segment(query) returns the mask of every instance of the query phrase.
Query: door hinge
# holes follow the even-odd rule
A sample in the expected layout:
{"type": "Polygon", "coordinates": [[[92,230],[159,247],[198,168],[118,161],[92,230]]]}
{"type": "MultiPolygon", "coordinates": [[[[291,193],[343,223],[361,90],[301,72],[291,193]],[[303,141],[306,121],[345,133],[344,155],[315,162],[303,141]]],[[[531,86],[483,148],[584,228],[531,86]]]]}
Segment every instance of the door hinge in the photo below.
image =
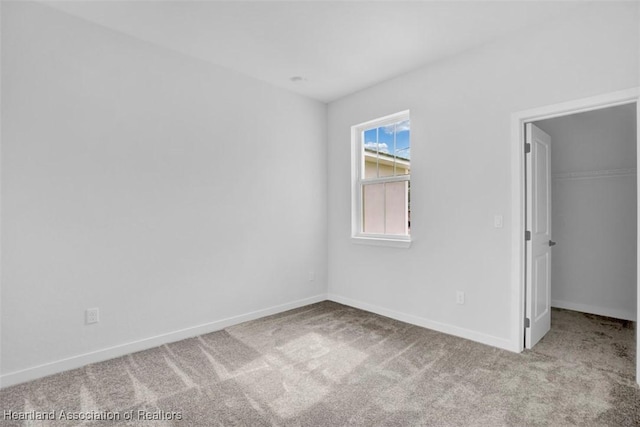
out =
{"type": "Polygon", "coordinates": [[[529,143],[525,143],[525,147],[524,148],[525,154],[527,154],[531,152],[531,144],[529,143]]]}
{"type": "Polygon", "coordinates": [[[530,326],[530,320],[529,318],[525,318],[524,320],[524,324],[526,328],[529,328],[530,326]]]}
{"type": "Polygon", "coordinates": [[[525,239],[526,241],[530,241],[531,239],[531,232],[529,231],[525,231],[525,239]]]}

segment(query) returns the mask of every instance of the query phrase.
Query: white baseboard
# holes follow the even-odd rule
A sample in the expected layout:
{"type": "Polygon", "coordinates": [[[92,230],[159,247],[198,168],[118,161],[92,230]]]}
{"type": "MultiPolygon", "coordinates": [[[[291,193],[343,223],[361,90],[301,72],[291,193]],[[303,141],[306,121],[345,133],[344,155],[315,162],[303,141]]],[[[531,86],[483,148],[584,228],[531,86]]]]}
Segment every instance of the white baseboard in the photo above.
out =
{"type": "Polygon", "coordinates": [[[467,339],[484,344],[506,350],[519,353],[521,351],[518,344],[506,339],[501,338],[463,328],[400,312],[373,305],[334,294],[329,293],[327,298],[332,301],[374,313],[397,320],[440,332],[458,337],[467,339]]]}
{"type": "Polygon", "coordinates": [[[577,311],[625,320],[636,321],[636,313],[632,311],[590,305],[558,300],[551,300],[551,306],[553,307],[577,311]]]}
{"type": "Polygon", "coordinates": [[[323,301],[327,299],[326,293],[248,313],[167,333],[82,354],[18,371],[5,374],[0,377],[0,388],[3,388],[62,372],[82,367],[89,364],[103,361],[185,339],[223,329],[237,324],[323,301]]]}

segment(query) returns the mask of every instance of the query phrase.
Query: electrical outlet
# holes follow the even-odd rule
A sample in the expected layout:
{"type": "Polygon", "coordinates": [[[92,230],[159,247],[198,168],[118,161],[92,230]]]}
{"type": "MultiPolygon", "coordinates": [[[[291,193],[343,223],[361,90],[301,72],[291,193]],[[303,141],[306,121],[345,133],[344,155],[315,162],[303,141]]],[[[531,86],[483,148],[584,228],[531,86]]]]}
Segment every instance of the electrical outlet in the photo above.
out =
{"type": "Polygon", "coordinates": [[[465,293],[462,291],[457,291],[456,294],[456,303],[461,305],[465,303],[465,293]]]}
{"type": "Polygon", "coordinates": [[[91,324],[98,323],[99,321],[99,309],[97,308],[90,308],[86,310],[85,315],[86,324],[91,324]]]}
{"type": "Polygon", "coordinates": [[[310,271],[308,276],[308,280],[311,282],[315,280],[315,273],[314,271],[310,271]]]}

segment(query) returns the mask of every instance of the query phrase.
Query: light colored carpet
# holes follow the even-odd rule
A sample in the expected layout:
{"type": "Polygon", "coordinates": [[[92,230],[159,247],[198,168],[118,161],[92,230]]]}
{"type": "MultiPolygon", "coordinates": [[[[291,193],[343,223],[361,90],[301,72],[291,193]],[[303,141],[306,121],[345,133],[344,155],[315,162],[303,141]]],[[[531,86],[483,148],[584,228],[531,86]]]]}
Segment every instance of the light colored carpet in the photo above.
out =
{"type": "Polygon", "coordinates": [[[236,326],[220,331],[88,366],[0,391],[1,411],[56,411],[56,422],[1,421],[2,426],[25,425],[79,425],[78,421],[59,419],[61,409],[73,414],[118,414],[122,421],[90,421],[80,425],[212,426],[216,425],[387,426],[421,425],[432,426],[514,426],[537,425],[623,426],[640,425],[640,391],[634,381],[635,341],[633,323],[562,310],[553,310],[553,330],[532,350],[518,355],[330,302],[324,302],[236,326]],[[180,414],[181,420],[138,420],[138,410],[147,411],[147,416],[170,418],[172,410],[180,414]],[[134,410],[132,421],[124,421],[125,415],[134,410]]]}

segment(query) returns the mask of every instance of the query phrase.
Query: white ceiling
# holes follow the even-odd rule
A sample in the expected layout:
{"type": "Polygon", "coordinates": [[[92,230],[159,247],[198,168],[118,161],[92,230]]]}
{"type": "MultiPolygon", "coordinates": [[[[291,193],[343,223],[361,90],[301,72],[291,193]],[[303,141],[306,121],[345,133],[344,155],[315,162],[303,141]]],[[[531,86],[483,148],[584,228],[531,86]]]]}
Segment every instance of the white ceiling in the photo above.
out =
{"type": "Polygon", "coordinates": [[[374,1],[305,1],[293,2],[271,1],[175,1],[46,1],[47,4],[71,14],[136,37],[236,71],[324,102],[328,102],[437,60],[478,46],[521,29],[534,27],[584,6],[585,2],[515,1],[418,1],[408,2],[374,1]],[[294,76],[303,76],[304,80],[296,82],[289,80],[294,76]]]}

